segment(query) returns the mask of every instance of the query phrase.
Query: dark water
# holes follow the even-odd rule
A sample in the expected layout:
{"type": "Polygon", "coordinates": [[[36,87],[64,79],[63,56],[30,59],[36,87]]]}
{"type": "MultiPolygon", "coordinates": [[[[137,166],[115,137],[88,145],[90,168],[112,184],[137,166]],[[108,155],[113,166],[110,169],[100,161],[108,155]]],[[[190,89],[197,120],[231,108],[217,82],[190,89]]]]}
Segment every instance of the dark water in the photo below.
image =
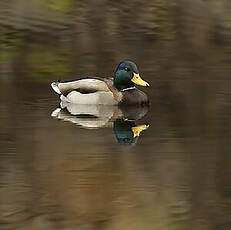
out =
{"type": "Polygon", "coordinates": [[[140,8],[136,18],[133,14],[136,4],[119,1],[116,5],[109,1],[82,1],[70,6],[57,1],[57,5],[52,1],[31,1],[29,5],[21,1],[1,1],[2,16],[0,37],[0,226],[2,230],[15,229],[19,230],[86,229],[172,229],[231,229],[231,149],[230,145],[231,131],[231,68],[230,3],[226,1],[197,1],[193,4],[188,1],[181,1],[175,3],[168,1],[136,1],[140,8]],[[117,64],[126,58],[136,62],[143,78],[151,84],[151,88],[143,89],[149,96],[151,103],[150,108],[125,108],[98,106],[78,106],[62,105],[60,110],[59,98],[50,90],[50,82],[59,79],[64,80],[86,75],[111,76],[117,64]],[[20,2],[20,9],[15,2],[20,2]]]}

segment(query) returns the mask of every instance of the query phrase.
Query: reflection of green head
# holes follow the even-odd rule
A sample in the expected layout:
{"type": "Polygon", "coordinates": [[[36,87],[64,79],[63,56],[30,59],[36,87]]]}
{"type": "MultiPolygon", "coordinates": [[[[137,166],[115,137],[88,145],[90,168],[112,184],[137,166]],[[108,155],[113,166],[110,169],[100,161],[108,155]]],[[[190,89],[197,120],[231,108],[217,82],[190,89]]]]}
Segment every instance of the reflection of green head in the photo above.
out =
{"type": "Polygon", "coordinates": [[[149,127],[148,125],[142,125],[136,126],[136,125],[135,121],[131,121],[122,119],[120,118],[121,119],[116,119],[114,122],[114,132],[117,138],[118,142],[122,145],[127,145],[127,146],[136,144],[140,133],[141,132],[149,127]]]}
{"type": "Polygon", "coordinates": [[[120,145],[127,145],[125,146],[135,145],[138,139],[138,136],[134,138],[134,135],[132,131],[132,127],[136,126],[135,122],[134,121],[130,121],[122,119],[116,119],[114,122],[114,132],[118,141],[120,145]]]}

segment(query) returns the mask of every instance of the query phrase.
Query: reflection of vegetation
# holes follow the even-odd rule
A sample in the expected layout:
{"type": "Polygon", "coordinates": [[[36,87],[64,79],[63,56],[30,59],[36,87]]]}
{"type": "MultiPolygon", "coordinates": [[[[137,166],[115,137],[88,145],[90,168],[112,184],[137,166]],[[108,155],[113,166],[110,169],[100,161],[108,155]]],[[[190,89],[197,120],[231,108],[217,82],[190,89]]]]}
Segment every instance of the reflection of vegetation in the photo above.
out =
{"type": "Polygon", "coordinates": [[[64,50],[61,48],[57,49],[56,47],[45,45],[39,44],[41,45],[35,44],[34,44],[30,46],[30,51],[28,55],[27,63],[31,69],[32,71],[32,75],[41,79],[43,79],[42,78],[50,80],[48,78],[57,79],[61,77],[61,78],[69,72],[69,63],[68,61],[69,55],[68,51],[64,50]]]}
{"type": "Polygon", "coordinates": [[[1,52],[0,59],[0,64],[4,64],[10,62],[12,58],[18,56],[23,46],[24,42],[23,38],[23,34],[18,32],[14,32],[10,30],[6,29],[2,29],[4,30],[0,30],[0,54],[1,52]]]}
{"type": "MultiPolygon", "coordinates": [[[[171,48],[171,55],[182,57],[177,51],[179,46],[183,48],[181,40],[192,47],[190,52],[197,54],[198,50],[207,52],[202,58],[208,64],[215,63],[222,54],[223,50],[218,47],[217,51],[208,47],[214,41],[230,41],[230,4],[220,0],[219,4],[214,1],[202,1],[177,3],[169,0],[139,1],[126,1],[122,0],[115,2],[107,0],[100,4],[95,1],[88,1],[77,2],[73,0],[18,0],[19,7],[14,4],[5,5],[9,16],[3,11],[1,23],[11,30],[4,29],[0,31],[0,63],[11,63],[10,70],[16,69],[17,61],[15,57],[20,55],[20,68],[26,70],[33,70],[33,74],[42,78],[42,72],[55,76],[55,80],[69,71],[68,59],[72,60],[72,68],[80,74],[95,74],[99,75],[111,74],[111,67],[114,61],[126,58],[136,59],[141,56],[153,63],[157,70],[156,60],[160,61],[169,56],[168,48],[171,48]],[[57,49],[43,44],[39,45],[38,38],[45,35],[48,44],[61,41],[67,46],[72,48],[72,58],[60,43],[57,49]],[[160,50],[156,42],[171,40],[175,42],[164,45],[160,50]],[[111,61],[110,65],[104,65],[105,60],[111,61]],[[208,14],[203,14],[204,10],[208,10],[208,14]],[[71,12],[78,12],[69,17],[71,12]],[[27,62],[27,66],[21,66],[27,62]]],[[[178,60],[177,65],[188,68],[192,62],[186,64],[184,60],[178,60]]],[[[175,58],[170,57],[167,66],[172,65],[175,58]]]]}
{"type": "Polygon", "coordinates": [[[45,78],[49,80],[49,75],[53,79],[63,78],[69,70],[69,52],[61,47],[58,48],[53,46],[53,45],[33,43],[28,46],[25,38],[25,34],[22,32],[17,32],[8,29],[0,30],[0,64],[7,64],[12,63],[16,58],[19,59],[23,54],[25,58],[21,58],[20,64],[26,63],[27,68],[31,71],[31,76],[37,77],[41,79],[45,79],[45,78]],[[24,51],[26,47],[26,52],[24,51]]]}
{"type": "Polygon", "coordinates": [[[73,10],[74,0],[64,0],[66,1],[62,0],[36,0],[47,6],[51,9],[57,11],[59,11],[65,13],[69,13],[73,10]]]}

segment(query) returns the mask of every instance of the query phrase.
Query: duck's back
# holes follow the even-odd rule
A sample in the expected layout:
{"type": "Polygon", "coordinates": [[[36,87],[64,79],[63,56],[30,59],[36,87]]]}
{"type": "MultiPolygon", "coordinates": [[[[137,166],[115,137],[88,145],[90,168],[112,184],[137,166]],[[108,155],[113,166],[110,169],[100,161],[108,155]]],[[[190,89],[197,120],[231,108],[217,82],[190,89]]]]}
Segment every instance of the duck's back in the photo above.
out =
{"type": "Polygon", "coordinates": [[[83,78],[78,80],[65,82],[52,82],[51,86],[55,92],[61,95],[60,98],[63,102],[64,101],[77,104],[96,104],[113,105],[118,104],[118,103],[122,97],[121,93],[117,90],[115,89],[113,85],[113,81],[110,79],[93,77],[89,77],[87,78],[83,78]]]}

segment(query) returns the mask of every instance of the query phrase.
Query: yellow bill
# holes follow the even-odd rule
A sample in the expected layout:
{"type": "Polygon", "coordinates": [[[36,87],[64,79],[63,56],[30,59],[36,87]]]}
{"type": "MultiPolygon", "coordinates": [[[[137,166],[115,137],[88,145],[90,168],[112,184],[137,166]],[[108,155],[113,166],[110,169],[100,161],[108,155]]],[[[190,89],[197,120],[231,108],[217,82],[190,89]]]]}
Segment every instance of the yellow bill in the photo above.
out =
{"type": "Polygon", "coordinates": [[[150,86],[146,81],[142,80],[139,74],[133,73],[133,79],[132,77],[131,81],[138,85],[143,86],[150,86]]]}
{"type": "Polygon", "coordinates": [[[149,126],[150,125],[140,125],[138,126],[132,127],[133,137],[134,138],[139,136],[142,131],[147,129],[149,126]]]}

